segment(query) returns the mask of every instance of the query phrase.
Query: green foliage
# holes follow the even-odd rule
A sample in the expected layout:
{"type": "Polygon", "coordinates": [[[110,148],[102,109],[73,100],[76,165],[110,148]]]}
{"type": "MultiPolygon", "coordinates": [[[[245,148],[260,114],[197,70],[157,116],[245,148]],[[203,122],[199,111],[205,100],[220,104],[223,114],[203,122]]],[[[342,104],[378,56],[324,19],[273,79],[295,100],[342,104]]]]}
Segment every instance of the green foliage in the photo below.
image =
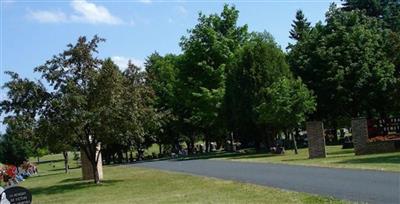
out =
{"type": "Polygon", "coordinates": [[[351,11],[358,10],[363,11],[366,15],[374,18],[381,19],[385,22],[385,26],[396,32],[400,32],[400,2],[397,0],[345,0],[342,10],[347,11],[351,11]]]}
{"type": "Polygon", "coordinates": [[[176,97],[178,98],[178,104],[175,110],[181,121],[183,121],[185,128],[183,131],[193,145],[193,139],[194,132],[204,133],[207,141],[209,135],[208,131],[211,127],[218,128],[215,124],[222,118],[222,104],[225,88],[225,81],[226,65],[233,56],[236,50],[247,38],[247,26],[237,26],[238,12],[235,8],[225,5],[223,10],[220,15],[214,14],[207,16],[199,13],[198,23],[189,33],[189,37],[183,37],[180,44],[184,53],[179,66],[176,97]]]}
{"type": "Polygon", "coordinates": [[[343,8],[337,8],[333,4],[326,14],[326,24],[318,23],[313,27],[300,9],[297,13],[289,34],[294,43],[288,45],[288,55],[284,54],[269,33],[249,33],[246,25],[238,26],[239,11],[233,6],[225,5],[221,13],[205,15],[200,12],[197,23],[180,42],[182,54],[161,56],[157,53],[150,55],[145,64],[145,71],[129,62],[127,69],[122,72],[110,59],[101,60],[96,57],[98,44],[105,40],[95,36],[91,41],[81,36],[76,44],[69,44],[64,52],[54,56],[36,69],[48,83],[49,90],[40,82],[20,78],[17,73],[7,72],[12,79],[4,84],[8,98],[0,102],[1,114],[8,114],[4,121],[9,125],[8,134],[16,138],[30,140],[29,145],[36,151],[46,148],[53,153],[66,152],[78,147],[85,151],[94,166],[99,161],[95,154],[97,144],[102,144],[108,154],[119,154],[134,149],[141,155],[143,151],[154,143],[175,147],[186,141],[190,153],[198,139],[203,139],[207,142],[216,141],[221,145],[232,132],[234,138],[245,142],[259,144],[266,141],[269,146],[279,131],[287,132],[302,125],[308,116],[334,123],[358,116],[384,116],[398,113],[400,109],[400,54],[400,10],[398,1],[386,0],[346,0],[343,8]]]}
{"type": "Polygon", "coordinates": [[[4,72],[11,77],[10,81],[5,83],[2,88],[7,90],[7,99],[0,102],[0,114],[7,114],[3,123],[8,125],[6,132],[5,139],[3,142],[3,155],[5,160],[10,163],[17,164],[21,163],[30,154],[32,150],[36,150],[41,147],[43,147],[43,143],[39,134],[37,134],[35,130],[37,127],[36,117],[40,115],[41,109],[45,102],[50,97],[41,81],[36,82],[26,79],[21,79],[17,73],[9,72],[4,72]]]}
{"type": "Polygon", "coordinates": [[[180,58],[182,57],[170,54],[163,57],[156,53],[151,54],[145,62],[146,74],[146,84],[151,87],[154,92],[154,108],[156,109],[159,119],[159,123],[160,127],[156,130],[154,132],[158,144],[169,144],[179,143],[178,130],[177,117],[175,112],[173,111],[177,109],[178,102],[175,96],[177,91],[176,85],[177,86],[178,65],[180,58]]]}
{"type": "Polygon", "coordinates": [[[265,102],[263,91],[269,87],[275,82],[280,80],[283,77],[290,77],[290,72],[289,67],[286,62],[285,56],[270,34],[266,33],[253,33],[251,39],[243,45],[236,55],[229,67],[229,73],[227,79],[225,101],[227,109],[227,118],[229,118],[229,126],[233,131],[237,131],[241,137],[249,137],[250,140],[260,140],[265,137],[265,123],[259,120],[260,114],[257,110],[258,106],[265,102]]]}
{"type": "Polygon", "coordinates": [[[294,73],[301,78],[308,87],[313,90],[317,97],[317,113],[314,117],[320,119],[336,120],[339,117],[350,117],[380,115],[384,115],[388,113],[395,99],[390,97],[396,81],[394,75],[395,71],[395,67],[392,61],[387,54],[385,44],[386,40],[385,35],[388,30],[383,30],[380,22],[373,18],[365,16],[361,11],[342,12],[333,5],[326,15],[326,25],[318,24],[313,28],[307,38],[297,42],[291,49],[288,56],[291,67],[294,73]]]}
{"type": "Polygon", "coordinates": [[[0,136],[0,163],[7,164],[12,164],[16,166],[18,166],[29,159],[29,156],[32,155],[32,144],[26,140],[12,133],[14,132],[9,128],[8,128],[5,134],[0,136]]]}
{"type": "Polygon", "coordinates": [[[296,12],[296,17],[295,15],[296,20],[294,20],[292,26],[292,30],[289,31],[290,36],[289,37],[294,40],[298,40],[297,41],[302,39],[305,34],[306,36],[311,29],[310,24],[312,23],[308,22],[307,18],[305,18],[304,14],[301,9],[296,12]]]}
{"type": "Polygon", "coordinates": [[[292,129],[298,127],[306,120],[306,116],[314,111],[316,106],[314,98],[311,93],[301,81],[300,79],[291,79],[285,77],[275,82],[269,87],[263,90],[265,99],[261,105],[257,107],[260,114],[260,120],[274,127],[279,128],[283,131],[292,129]]]}
{"type": "Polygon", "coordinates": [[[146,73],[139,70],[139,67],[129,63],[127,69],[123,72],[124,79],[123,83],[124,89],[124,93],[122,97],[122,112],[121,123],[123,132],[122,133],[126,143],[130,146],[134,146],[141,153],[155,142],[155,133],[160,126],[159,115],[154,107],[154,93],[150,85],[146,83],[146,73]]]}

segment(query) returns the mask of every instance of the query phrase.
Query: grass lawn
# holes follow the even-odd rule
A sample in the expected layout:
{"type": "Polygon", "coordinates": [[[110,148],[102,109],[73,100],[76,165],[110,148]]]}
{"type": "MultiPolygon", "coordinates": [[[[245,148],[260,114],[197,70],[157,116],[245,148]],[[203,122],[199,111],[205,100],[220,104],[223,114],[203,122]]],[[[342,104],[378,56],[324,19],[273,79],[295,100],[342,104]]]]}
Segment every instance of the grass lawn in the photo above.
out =
{"type": "Polygon", "coordinates": [[[400,152],[365,155],[355,157],[353,149],[342,149],[340,144],[339,146],[326,146],[327,158],[317,159],[308,159],[308,148],[299,149],[299,154],[295,155],[293,150],[287,150],[284,155],[279,155],[268,153],[256,153],[250,150],[248,153],[209,153],[211,154],[195,157],[189,157],[185,159],[219,159],[235,161],[248,162],[280,163],[301,165],[326,167],[343,168],[365,169],[400,172],[400,152]]]}
{"type": "Polygon", "coordinates": [[[29,178],[21,184],[29,189],[33,195],[33,203],[147,203],[343,203],[344,201],[302,193],[281,190],[254,185],[216,179],[140,168],[130,168],[122,166],[112,166],[104,167],[104,173],[105,179],[102,184],[96,185],[86,181],[81,181],[81,172],[79,168],[72,169],[69,174],[64,174],[62,168],[63,164],[60,160],[61,156],[57,159],[57,155],[51,155],[46,158],[56,159],[56,162],[50,162],[39,164],[40,175],[29,178]]]}

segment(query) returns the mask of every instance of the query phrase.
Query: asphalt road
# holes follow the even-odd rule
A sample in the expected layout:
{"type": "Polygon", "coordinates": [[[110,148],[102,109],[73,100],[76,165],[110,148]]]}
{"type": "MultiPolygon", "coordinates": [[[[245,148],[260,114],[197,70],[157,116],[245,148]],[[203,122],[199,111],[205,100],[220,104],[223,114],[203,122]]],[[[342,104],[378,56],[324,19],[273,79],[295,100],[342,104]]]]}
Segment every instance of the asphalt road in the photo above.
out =
{"type": "Polygon", "coordinates": [[[144,167],[185,173],[231,180],[296,191],[322,195],[353,201],[358,201],[371,203],[400,204],[400,173],[385,172],[364,170],[358,170],[327,168],[299,166],[279,164],[268,164],[211,160],[188,160],[184,161],[170,160],[165,160],[132,164],[132,166],[144,167]]]}

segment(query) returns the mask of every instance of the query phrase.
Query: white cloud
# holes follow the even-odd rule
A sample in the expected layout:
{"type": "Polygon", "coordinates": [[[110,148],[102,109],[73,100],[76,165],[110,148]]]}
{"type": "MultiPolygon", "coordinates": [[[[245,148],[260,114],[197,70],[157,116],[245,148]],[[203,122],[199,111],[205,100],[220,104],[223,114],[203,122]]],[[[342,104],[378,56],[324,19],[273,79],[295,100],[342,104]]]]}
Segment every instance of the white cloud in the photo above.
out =
{"type": "Polygon", "coordinates": [[[125,23],[121,19],[117,17],[112,15],[105,7],[94,4],[89,2],[85,0],[73,0],[70,5],[74,11],[72,14],[68,15],[60,11],[55,12],[55,11],[29,11],[29,17],[42,23],[53,23],[74,22],[95,24],[104,24],[115,25],[125,23]]]}
{"type": "Polygon", "coordinates": [[[113,61],[122,71],[126,69],[128,64],[129,60],[135,65],[141,67],[143,70],[144,66],[144,60],[137,59],[132,57],[116,56],[111,57],[111,58],[113,61]]]}
{"type": "Polygon", "coordinates": [[[67,17],[63,12],[59,11],[29,11],[31,18],[38,21],[42,23],[54,23],[63,22],[67,22],[67,17]]]}
{"type": "Polygon", "coordinates": [[[181,14],[185,15],[189,14],[188,13],[187,9],[183,6],[178,6],[178,10],[181,14]]]}
{"type": "Polygon", "coordinates": [[[113,24],[121,24],[123,21],[117,17],[114,16],[110,14],[110,13],[105,7],[96,5],[94,3],[90,3],[85,0],[81,1],[82,0],[75,0],[71,2],[71,5],[74,10],[77,14],[75,14],[71,16],[71,20],[81,22],[86,22],[94,24],[98,23],[113,24]]]}

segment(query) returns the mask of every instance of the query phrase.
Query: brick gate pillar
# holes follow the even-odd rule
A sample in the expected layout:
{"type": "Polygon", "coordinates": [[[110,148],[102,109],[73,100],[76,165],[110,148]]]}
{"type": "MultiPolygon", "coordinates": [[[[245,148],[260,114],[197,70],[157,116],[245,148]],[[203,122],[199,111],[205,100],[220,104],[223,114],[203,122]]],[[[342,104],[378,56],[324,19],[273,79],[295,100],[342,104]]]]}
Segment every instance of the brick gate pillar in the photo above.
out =
{"type": "Polygon", "coordinates": [[[356,118],[358,119],[353,119],[351,123],[352,127],[352,139],[353,139],[355,155],[361,155],[366,153],[367,151],[368,130],[368,126],[366,118],[356,118]]]}

